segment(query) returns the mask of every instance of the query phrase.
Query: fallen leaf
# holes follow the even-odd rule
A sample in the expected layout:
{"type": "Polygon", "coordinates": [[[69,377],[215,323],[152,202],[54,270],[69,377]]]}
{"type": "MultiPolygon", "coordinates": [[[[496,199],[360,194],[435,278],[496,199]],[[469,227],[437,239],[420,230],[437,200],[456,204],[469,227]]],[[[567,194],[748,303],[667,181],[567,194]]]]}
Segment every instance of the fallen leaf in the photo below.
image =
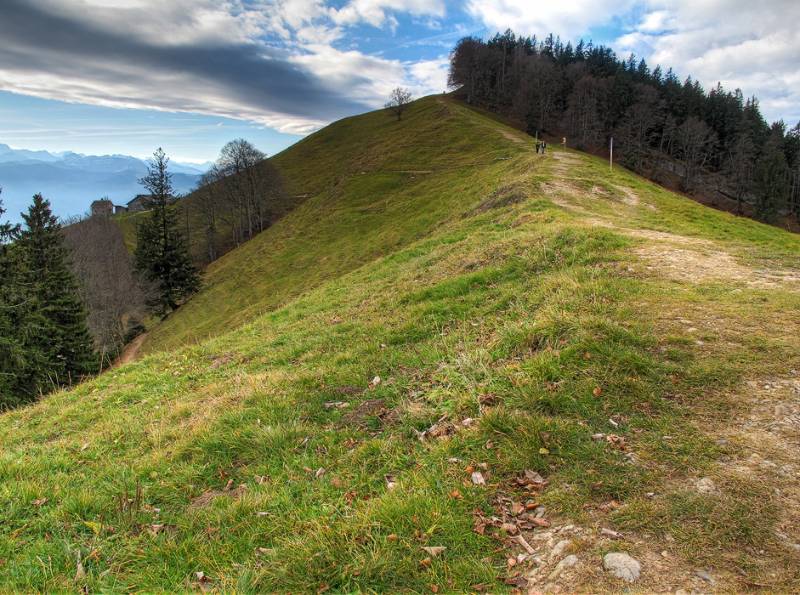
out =
{"type": "Polygon", "coordinates": [[[475,468],[473,465],[469,465],[465,468],[465,472],[468,474],[472,474],[475,470],[475,468]]]}
{"type": "Polygon", "coordinates": [[[430,584],[429,586],[430,590],[434,593],[438,593],[439,592],[439,588],[438,586],[434,584],[430,584]]]}
{"type": "Polygon", "coordinates": [[[398,535],[394,534],[389,534],[387,537],[387,541],[391,542],[395,542],[399,540],[398,535]]]}
{"type": "Polygon", "coordinates": [[[426,546],[421,548],[432,557],[436,557],[443,553],[447,548],[443,546],[426,546]]]}
{"type": "Polygon", "coordinates": [[[46,498],[41,498],[33,500],[32,503],[35,506],[40,507],[44,505],[48,502],[48,498],[44,497],[46,498]]]}
{"type": "Polygon", "coordinates": [[[543,455],[547,455],[551,452],[546,448],[543,447],[538,450],[539,454],[543,455]]]}
{"type": "Polygon", "coordinates": [[[431,558],[427,557],[428,558],[421,559],[419,563],[421,567],[427,568],[431,566],[432,562],[431,558]]]}
{"type": "Polygon", "coordinates": [[[86,575],[84,567],[80,559],[77,562],[75,578],[74,581],[81,581],[85,579],[86,575]]]}
{"type": "Polygon", "coordinates": [[[449,493],[450,497],[454,499],[463,499],[463,497],[460,491],[456,489],[455,489],[449,493]]]}
{"type": "Polygon", "coordinates": [[[473,484],[478,485],[485,485],[486,482],[482,473],[478,471],[474,471],[471,475],[471,479],[473,484]]]}
{"type": "Polygon", "coordinates": [[[349,403],[342,401],[331,401],[329,402],[325,402],[323,405],[325,409],[330,409],[345,408],[349,406],[349,403]]]}
{"type": "Polygon", "coordinates": [[[526,480],[532,483],[542,484],[546,482],[544,479],[538,472],[530,470],[524,470],[524,476],[526,480]]]}
{"type": "Polygon", "coordinates": [[[510,535],[514,535],[518,533],[519,531],[518,527],[515,524],[511,523],[502,523],[501,527],[504,531],[510,535]]]}
{"type": "Polygon", "coordinates": [[[533,518],[529,520],[535,525],[541,527],[548,527],[552,524],[549,521],[543,518],[533,518]]]}
{"type": "Polygon", "coordinates": [[[322,477],[326,472],[326,471],[324,468],[320,467],[315,473],[315,477],[318,478],[322,477]]]}
{"type": "Polygon", "coordinates": [[[525,510],[525,506],[517,502],[513,502],[511,508],[511,510],[512,514],[516,516],[520,514],[525,510]]]}
{"type": "Polygon", "coordinates": [[[388,474],[386,476],[385,474],[385,479],[386,485],[388,490],[392,490],[396,488],[397,485],[396,480],[394,475],[388,474]]]}
{"type": "Polygon", "coordinates": [[[516,558],[510,557],[507,560],[507,564],[508,568],[510,568],[516,566],[517,562],[516,558]]]}
{"type": "Polygon", "coordinates": [[[382,381],[380,377],[379,376],[375,376],[369,384],[369,387],[372,388],[379,385],[382,381]]]}
{"type": "Polygon", "coordinates": [[[331,485],[336,488],[342,488],[344,484],[342,480],[338,477],[332,477],[330,481],[331,485]]]}
{"type": "Polygon", "coordinates": [[[602,394],[602,388],[598,386],[597,386],[593,389],[592,393],[594,397],[600,397],[602,394]]]}

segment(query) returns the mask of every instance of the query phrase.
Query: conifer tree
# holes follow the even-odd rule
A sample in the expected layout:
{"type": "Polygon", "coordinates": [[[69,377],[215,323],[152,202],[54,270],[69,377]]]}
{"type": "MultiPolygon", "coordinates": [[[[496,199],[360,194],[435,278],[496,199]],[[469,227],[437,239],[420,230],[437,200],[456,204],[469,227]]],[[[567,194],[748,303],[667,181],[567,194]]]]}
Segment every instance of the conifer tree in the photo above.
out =
{"type": "Polygon", "coordinates": [[[28,326],[33,334],[29,341],[31,351],[39,353],[44,359],[46,370],[31,370],[37,379],[37,389],[41,391],[48,387],[40,380],[43,374],[51,385],[65,385],[97,371],[97,360],[86,322],[86,310],[79,296],[77,282],[70,269],[60,225],[51,210],[49,202],[37,193],[27,213],[22,214],[25,224],[17,242],[22,269],[21,278],[27,286],[24,288],[28,302],[33,308],[28,326]]]}
{"type": "Polygon", "coordinates": [[[755,196],[754,208],[756,217],[763,221],[770,222],[774,220],[782,208],[786,206],[790,194],[789,171],[785,157],[778,143],[780,139],[774,135],[766,143],[763,152],[756,165],[754,174],[755,196]]]}
{"type": "MultiPolygon", "coordinates": [[[[32,284],[26,279],[24,263],[19,245],[12,244],[19,238],[20,226],[0,222],[0,411],[34,400],[48,384],[48,361],[37,342],[45,325],[37,307],[37,301],[32,292],[32,284]]],[[[0,200],[0,218],[5,213],[0,200]]]]}
{"type": "Polygon", "coordinates": [[[148,166],[148,174],[139,181],[150,193],[150,213],[137,229],[137,245],[135,255],[136,268],[146,279],[156,285],[157,296],[152,302],[153,306],[164,315],[177,308],[180,302],[199,289],[199,275],[192,263],[183,237],[179,230],[177,215],[172,200],[171,175],[168,171],[168,158],[160,147],[154,154],[148,166]]]}
{"type": "Polygon", "coordinates": [[[17,309],[18,277],[18,271],[14,261],[10,243],[16,238],[20,227],[1,220],[5,212],[0,199],[0,410],[18,403],[17,388],[18,374],[25,361],[25,352],[18,330],[15,326],[15,314],[17,309]]]}

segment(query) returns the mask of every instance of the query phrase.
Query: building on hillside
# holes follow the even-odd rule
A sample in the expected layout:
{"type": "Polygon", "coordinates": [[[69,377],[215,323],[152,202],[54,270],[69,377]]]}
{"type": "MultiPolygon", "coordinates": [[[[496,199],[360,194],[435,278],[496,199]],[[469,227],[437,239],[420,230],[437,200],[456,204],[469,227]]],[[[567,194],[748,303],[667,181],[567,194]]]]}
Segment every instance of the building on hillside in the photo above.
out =
{"type": "Polygon", "coordinates": [[[127,206],[119,205],[114,205],[114,213],[115,215],[128,212],[128,210],[129,210],[127,206]]]}
{"type": "Polygon", "coordinates": [[[151,195],[147,194],[139,194],[129,201],[127,203],[126,210],[132,212],[136,212],[148,210],[150,207],[151,195]]]}
{"type": "Polygon", "coordinates": [[[114,212],[114,206],[111,200],[104,198],[105,199],[96,200],[91,203],[91,216],[103,216],[107,217],[112,215],[114,212]]]}

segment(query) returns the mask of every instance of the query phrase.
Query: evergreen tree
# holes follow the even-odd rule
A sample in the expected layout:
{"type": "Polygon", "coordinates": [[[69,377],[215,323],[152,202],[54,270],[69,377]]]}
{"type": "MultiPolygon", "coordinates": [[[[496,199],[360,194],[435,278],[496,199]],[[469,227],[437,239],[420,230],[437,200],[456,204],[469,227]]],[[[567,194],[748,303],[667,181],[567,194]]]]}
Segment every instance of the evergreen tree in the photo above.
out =
{"type": "Polygon", "coordinates": [[[756,164],[754,175],[755,195],[755,214],[758,219],[769,222],[774,220],[782,208],[786,206],[790,192],[789,171],[784,154],[780,145],[780,138],[774,135],[766,142],[763,153],[756,164]]]}
{"type": "Polygon", "coordinates": [[[150,214],[139,226],[137,232],[137,245],[135,255],[136,267],[145,278],[156,285],[157,295],[152,304],[158,311],[165,315],[178,307],[181,301],[198,290],[200,282],[197,272],[190,259],[184,239],[179,230],[177,214],[172,203],[172,192],[171,175],[168,171],[168,158],[160,147],[154,154],[148,166],[148,174],[139,181],[150,193],[150,214]]]}
{"type": "Polygon", "coordinates": [[[17,276],[17,269],[14,265],[10,244],[17,236],[20,227],[1,220],[5,212],[0,199],[0,410],[17,403],[16,388],[17,372],[24,361],[24,351],[20,341],[19,334],[14,324],[14,313],[16,302],[15,296],[18,287],[17,276]]]}
{"type": "MultiPolygon", "coordinates": [[[[12,243],[19,238],[20,226],[5,222],[0,224],[0,411],[19,405],[34,399],[48,383],[48,368],[47,361],[37,342],[44,325],[41,316],[37,310],[35,297],[30,290],[32,285],[24,279],[24,267],[19,246],[12,243]]],[[[0,200],[0,218],[5,213],[0,200]]]]}
{"type": "MultiPolygon", "coordinates": [[[[87,328],[85,308],[79,296],[77,283],[69,267],[60,224],[52,213],[49,202],[37,193],[27,213],[23,213],[25,228],[19,233],[18,246],[22,268],[21,277],[27,286],[25,290],[34,310],[27,325],[33,334],[30,338],[31,350],[40,353],[46,363],[45,374],[52,385],[65,385],[97,371],[97,358],[94,352],[92,339],[87,328]]],[[[37,379],[37,389],[42,390],[47,388],[41,380],[41,369],[30,370],[37,379]]]]}

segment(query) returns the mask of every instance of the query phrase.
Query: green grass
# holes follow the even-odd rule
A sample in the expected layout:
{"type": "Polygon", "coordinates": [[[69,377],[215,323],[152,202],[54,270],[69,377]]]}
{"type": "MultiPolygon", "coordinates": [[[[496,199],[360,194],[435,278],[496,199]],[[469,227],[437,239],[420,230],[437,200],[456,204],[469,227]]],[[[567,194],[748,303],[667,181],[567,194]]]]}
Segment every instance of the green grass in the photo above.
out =
{"type": "MultiPolygon", "coordinates": [[[[219,590],[263,591],[464,591],[480,585],[502,592],[506,556],[499,542],[473,532],[473,510],[490,513],[497,492],[523,497],[512,480],[525,469],[537,470],[551,482],[541,498],[551,515],[589,524],[589,509],[613,499],[627,504],[608,520],[615,527],[672,537],[689,559],[768,546],[776,514],[769,493],[735,484],[729,497],[712,502],[676,488],[655,502],[645,495],[710,468],[721,452],[692,418],[699,411],[725,411],[723,393],[744,378],[800,363],[793,326],[785,323],[785,311],[800,307],[797,293],[716,282],[686,285],[643,273],[635,250],[647,242],[616,227],[595,226],[551,202],[539,183],[556,178],[554,158],[542,159],[502,134],[503,127],[447,99],[428,98],[415,103],[401,123],[381,111],[334,124],[276,158],[288,179],[314,195],[275,226],[210,267],[204,291],[151,333],[147,357],[0,418],[0,582],[6,590],[154,591],[198,588],[197,571],[219,590]],[[711,312],[732,324],[706,333],[702,349],[684,332],[659,320],[667,313],[711,312]],[[591,437],[596,431],[624,436],[636,459],[591,437]],[[449,437],[420,441],[416,434],[438,423],[453,425],[449,437]],[[484,463],[487,486],[473,486],[465,468],[484,463]],[[502,205],[503,187],[513,187],[525,198],[502,205]],[[448,547],[427,565],[423,545],[448,547]],[[748,312],[758,302],[758,322],[748,312]]],[[[758,249],[759,261],[784,266],[800,255],[800,242],[790,235],[695,205],[619,170],[609,178],[598,160],[578,155],[568,175],[632,187],[662,215],[598,198],[588,203],[594,213],[635,225],[716,240],[744,262],[758,249]]]]}

